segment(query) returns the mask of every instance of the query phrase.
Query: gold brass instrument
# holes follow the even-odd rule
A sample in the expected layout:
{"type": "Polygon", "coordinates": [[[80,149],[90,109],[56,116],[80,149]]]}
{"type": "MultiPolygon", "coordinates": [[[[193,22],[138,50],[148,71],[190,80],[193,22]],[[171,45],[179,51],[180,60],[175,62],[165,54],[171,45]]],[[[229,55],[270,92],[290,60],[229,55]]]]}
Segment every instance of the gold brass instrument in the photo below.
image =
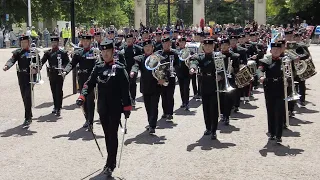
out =
{"type": "Polygon", "coordinates": [[[160,80],[165,80],[163,86],[167,86],[169,85],[169,81],[167,77],[167,66],[172,63],[169,62],[161,63],[161,60],[165,59],[164,57],[158,54],[153,54],[149,56],[148,57],[145,61],[145,66],[148,70],[152,71],[152,74],[155,79],[160,80]]]}
{"type": "Polygon", "coordinates": [[[30,53],[29,52],[28,57],[30,60],[30,66],[29,64],[30,72],[30,81],[31,87],[30,85],[31,91],[31,99],[32,107],[34,107],[34,85],[39,85],[44,83],[44,82],[41,77],[41,62],[39,57],[40,51],[36,48],[36,44],[34,43],[31,44],[30,53]],[[34,74],[31,72],[35,70],[37,72],[34,74]],[[34,59],[36,60],[34,63],[34,59]]]}

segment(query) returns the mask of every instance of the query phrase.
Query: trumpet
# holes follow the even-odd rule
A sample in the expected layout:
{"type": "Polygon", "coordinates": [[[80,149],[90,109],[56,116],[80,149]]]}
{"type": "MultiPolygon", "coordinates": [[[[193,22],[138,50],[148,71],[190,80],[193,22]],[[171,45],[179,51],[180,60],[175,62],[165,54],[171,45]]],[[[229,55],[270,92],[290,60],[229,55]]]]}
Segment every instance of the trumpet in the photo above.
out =
{"type": "Polygon", "coordinates": [[[168,64],[171,64],[171,62],[167,62],[161,63],[161,60],[165,59],[164,57],[158,54],[153,54],[149,56],[148,57],[145,61],[145,66],[148,70],[152,71],[152,74],[155,79],[160,80],[165,80],[163,86],[167,86],[169,85],[169,81],[167,77],[167,68],[168,64]]]}
{"type": "Polygon", "coordinates": [[[39,55],[40,51],[36,48],[36,44],[34,43],[31,44],[30,53],[29,52],[28,57],[30,60],[30,66],[29,64],[30,72],[30,82],[28,82],[32,85],[30,86],[31,90],[31,99],[32,107],[34,107],[34,85],[36,85],[43,84],[44,82],[41,77],[41,74],[40,69],[42,65],[41,64],[41,60],[40,62],[39,55]],[[36,70],[36,72],[37,73],[33,74],[32,70],[36,70]],[[32,60],[36,59],[36,61],[35,62],[32,60]]]}

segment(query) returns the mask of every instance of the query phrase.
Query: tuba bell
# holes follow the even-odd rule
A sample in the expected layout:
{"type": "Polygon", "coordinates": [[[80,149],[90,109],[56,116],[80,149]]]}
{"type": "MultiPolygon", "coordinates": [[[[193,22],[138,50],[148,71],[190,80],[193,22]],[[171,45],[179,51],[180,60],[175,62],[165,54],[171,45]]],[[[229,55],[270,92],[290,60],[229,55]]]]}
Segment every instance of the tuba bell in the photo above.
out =
{"type": "Polygon", "coordinates": [[[149,56],[148,57],[145,61],[145,65],[146,69],[147,69],[153,72],[152,73],[153,77],[158,80],[165,80],[165,84],[164,82],[163,86],[168,86],[169,82],[167,74],[168,74],[168,67],[166,66],[169,66],[170,62],[161,63],[161,60],[165,59],[165,58],[158,54],[153,54],[149,56]]]}

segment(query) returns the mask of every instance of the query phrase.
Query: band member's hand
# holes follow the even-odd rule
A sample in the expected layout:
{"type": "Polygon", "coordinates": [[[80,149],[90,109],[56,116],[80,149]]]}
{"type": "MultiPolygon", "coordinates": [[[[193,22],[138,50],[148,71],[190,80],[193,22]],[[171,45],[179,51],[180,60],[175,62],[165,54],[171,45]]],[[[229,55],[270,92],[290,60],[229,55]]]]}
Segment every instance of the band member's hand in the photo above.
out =
{"type": "Polygon", "coordinates": [[[136,75],[135,74],[134,72],[130,72],[130,78],[132,78],[136,75]]]}
{"type": "Polygon", "coordinates": [[[259,83],[263,83],[265,79],[265,77],[260,77],[259,81],[261,82],[259,83]]]}
{"type": "Polygon", "coordinates": [[[31,74],[37,74],[38,73],[36,69],[31,69],[31,74]]]}
{"type": "Polygon", "coordinates": [[[3,68],[3,71],[7,71],[9,69],[8,66],[5,65],[3,68]]]}
{"type": "Polygon", "coordinates": [[[196,71],[194,68],[193,68],[191,68],[189,72],[191,75],[197,72],[196,71]]]}
{"type": "Polygon", "coordinates": [[[159,81],[158,79],[158,84],[162,85],[166,82],[165,81],[164,79],[160,79],[159,81]]]}
{"type": "Polygon", "coordinates": [[[250,58],[252,59],[256,59],[257,57],[257,55],[255,55],[250,58]]]}
{"type": "Polygon", "coordinates": [[[76,103],[78,106],[82,106],[84,104],[84,100],[80,98],[78,99],[77,99],[76,103]]]}
{"type": "Polygon", "coordinates": [[[222,80],[222,77],[219,75],[218,74],[216,78],[218,82],[219,81],[222,80]]]}
{"type": "Polygon", "coordinates": [[[124,111],[124,115],[127,120],[130,116],[131,112],[132,111],[124,111]]]}
{"type": "Polygon", "coordinates": [[[294,63],[298,63],[300,61],[300,57],[299,57],[295,59],[294,62],[294,63]]]}

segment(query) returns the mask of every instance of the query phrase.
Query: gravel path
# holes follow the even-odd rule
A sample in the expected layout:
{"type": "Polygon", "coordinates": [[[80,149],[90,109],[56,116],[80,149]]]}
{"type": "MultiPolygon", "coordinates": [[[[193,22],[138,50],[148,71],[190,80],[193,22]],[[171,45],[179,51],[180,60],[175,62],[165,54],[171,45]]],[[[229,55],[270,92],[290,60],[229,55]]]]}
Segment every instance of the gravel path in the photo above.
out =
{"type": "MultiPolygon", "coordinates": [[[[263,92],[261,88],[254,92],[254,99],[249,104],[241,105],[240,112],[232,115],[229,127],[219,124],[218,141],[211,141],[209,136],[203,137],[204,124],[201,101],[190,101],[191,112],[187,114],[183,111],[178,109],[181,103],[177,85],[175,96],[175,113],[173,122],[167,122],[159,120],[155,135],[151,136],[146,133],[144,128],[147,124],[145,108],[143,102],[139,101],[137,105],[137,110],[133,112],[128,122],[128,133],[126,137],[122,160],[121,167],[114,172],[114,179],[139,180],[204,180],[253,179],[273,180],[300,179],[315,180],[320,179],[320,140],[319,106],[320,102],[320,73],[319,73],[307,81],[307,103],[306,108],[296,108],[297,112],[295,117],[290,120],[290,130],[285,130],[282,145],[268,144],[266,111],[263,92]]],[[[44,69],[42,74],[46,84],[36,87],[35,98],[36,106],[33,110],[34,120],[30,128],[26,130],[20,127],[23,122],[24,110],[17,81],[15,67],[6,72],[0,71],[1,108],[0,113],[0,180],[68,180],[91,179],[107,179],[100,173],[105,163],[105,158],[101,157],[90,133],[85,131],[81,128],[84,120],[81,110],[75,106],[76,95],[72,95],[72,88],[71,73],[66,79],[64,89],[64,97],[62,117],[58,118],[50,114],[52,109],[52,99],[48,80],[44,69]]],[[[95,126],[95,132],[104,154],[106,155],[105,145],[101,125],[96,121],[95,126]]],[[[320,72],[320,46],[311,46],[310,50],[313,56],[316,69],[320,72]]],[[[0,62],[1,68],[10,57],[12,49],[0,49],[0,62]]],[[[160,105],[159,118],[162,113],[161,103],[160,105]]]]}

